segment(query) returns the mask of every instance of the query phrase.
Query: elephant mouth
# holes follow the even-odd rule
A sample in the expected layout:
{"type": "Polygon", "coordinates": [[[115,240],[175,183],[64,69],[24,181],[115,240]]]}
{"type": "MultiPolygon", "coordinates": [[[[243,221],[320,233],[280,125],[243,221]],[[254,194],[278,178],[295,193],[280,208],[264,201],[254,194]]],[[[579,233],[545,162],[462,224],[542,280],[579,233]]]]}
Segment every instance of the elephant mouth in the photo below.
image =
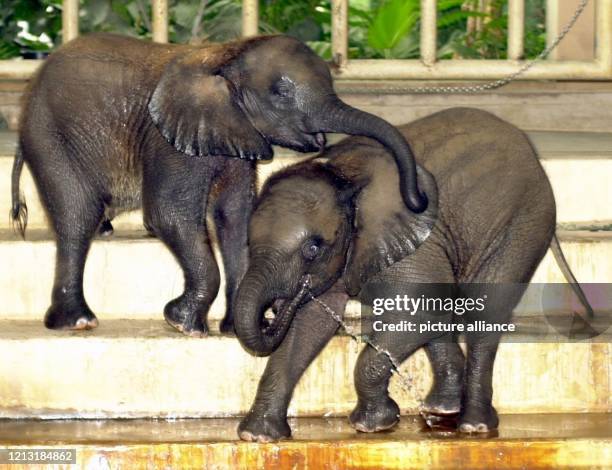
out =
{"type": "Polygon", "coordinates": [[[297,308],[308,301],[308,295],[310,291],[311,279],[309,275],[306,275],[301,278],[299,283],[300,287],[296,295],[292,298],[287,299],[283,298],[276,299],[271,306],[272,314],[265,317],[262,332],[267,335],[273,335],[281,326],[286,318],[292,316],[297,308]]]}
{"type": "Polygon", "coordinates": [[[304,133],[291,137],[286,136],[281,138],[279,137],[268,140],[273,145],[279,145],[286,148],[300,152],[306,153],[315,152],[320,152],[325,148],[326,142],[325,134],[321,132],[315,133],[304,133]]]}

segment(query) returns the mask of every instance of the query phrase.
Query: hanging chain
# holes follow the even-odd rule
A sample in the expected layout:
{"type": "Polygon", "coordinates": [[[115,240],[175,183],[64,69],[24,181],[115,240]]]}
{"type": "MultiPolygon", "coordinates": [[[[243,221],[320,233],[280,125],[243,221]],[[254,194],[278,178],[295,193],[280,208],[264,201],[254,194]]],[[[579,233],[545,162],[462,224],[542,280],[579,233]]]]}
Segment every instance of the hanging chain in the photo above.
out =
{"type": "MultiPolygon", "coordinates": [[[[517,79],[529,70],[535,65],[547,57],[559,44],[571,30],[589,3],[589,0],[580,0],[578,7],[571,18],[552,43],[545,48],[538,56],[531,60],[526,62],[515,72],[503,78],[479,85],[465,86],[447,86],[425,87],[411,87],[395,86],[383,87],[376,90],[389,93],[414,93],[418,94],[439,93],[457,93],[468,94],[497,89],[502,87],[517,79]]],[[[346,88],[341,90],[346,93],[357,92],[362,90],[346,88]]]]}
{"type": "Polygon", "coordinates": [[[367,335],[363,334],[359,335],[343,320],[341,316],[322,300],[314,296],[312,292],[309,288],[309,281],[307,280],[304,285],[308,290],[308,294],[312,301],[316,303],[338,323],[350,337],[358,343],[362,341],[369,345],[377,352],[386,356],[391,363],[392,367],[391,369],[393,373],[397,375],[400,380],[400,383],[405,390],[410,392],[412,390],[413,382],[413,378],[407,376],[400,371],[400,365],[391,354],[389,351],[374,343],[367,335]]]}

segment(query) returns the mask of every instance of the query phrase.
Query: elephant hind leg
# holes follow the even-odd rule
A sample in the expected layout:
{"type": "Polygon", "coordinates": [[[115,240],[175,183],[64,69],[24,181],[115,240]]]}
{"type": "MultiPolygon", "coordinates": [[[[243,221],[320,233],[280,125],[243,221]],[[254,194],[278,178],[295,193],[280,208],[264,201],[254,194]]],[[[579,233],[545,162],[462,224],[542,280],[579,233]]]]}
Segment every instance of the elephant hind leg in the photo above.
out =
{"type": "MultiPolygon", "coordinates": [[[[485,309],[481,312],[472,312],[465,317],[466,325],[480,321],[488,323],[506,323],[510,321],[513,310],[519,302],[534,272],[545,253],[554,227],[549,228],[543,225],[535,228],[531,227],[528,220],[519,220],[507,230],[513,235],[506,238],[504,243],[469,282],[460,286],[466,297],[476,298],[486,296],[485,309]]],[[[499,333],[485,333],[477,332],[466,332],[467,356],[461,415],[459,419],[459,430],[468,433],[487,433],[497,428],[499,421],[496,410],[493,406],[493,370],[496,354],[501,337],[499,333]]]]}
{"type": "Polygon", "coordinates": [[[102,196],[97,194],[94,188],[85,185],[66,164],[62,171],[63,181],[58,181],[45,175],[36,175],[42,199],[48,211],[56,236],[57,245],[55,275],[52,293],[52,302],[45,315],[45,327],[52,329],[67,329],[78,330],[95,328],[99,323],[84,299],[83,282],[85,262],[90,246],[103,214],[104,205],[102,196]]]}

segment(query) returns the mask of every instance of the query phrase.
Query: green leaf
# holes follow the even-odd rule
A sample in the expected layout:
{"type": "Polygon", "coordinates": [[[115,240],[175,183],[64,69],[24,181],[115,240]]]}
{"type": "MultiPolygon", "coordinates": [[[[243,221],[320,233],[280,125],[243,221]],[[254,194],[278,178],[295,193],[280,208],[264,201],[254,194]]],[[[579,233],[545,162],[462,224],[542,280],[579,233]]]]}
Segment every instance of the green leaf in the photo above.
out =
{"type": "Polygon", "coordinates": [[[0,39],[0,60],[4,60],[20,56],[20,49],[15,43],[3,40],[0,39]]]}
{"type": "Polygon", "coordinates": [[[174,20],[177,24],[186,28],[191,28],[194,20],[197,13],[198,7],[197,5],[189,4],[189,2],[180,2],[174,7],[173,12],[173,16],[174,20]]]}
{"type": "Polygon", "coordinates": [[[419,16],[419,11],[420,5],[419,0],[388,0],[378,11],[368,32],[368,44],[372,47],[381,51],[393,49],[398,43],[417,23],[419,16]]]}
{"type": "Polygon", "coordinates": [[[472,13],[467,11],[456,10],[451,12],[438,15],[437,21],[437,25],[439,29],[458,24],[463,23],[468,17],[477,16],[472,13]]]}
{"type": "Polygon", "coordinates": [[[439,12],[443,12],[447,10],[452,9],[460,8],[464,5],[464,0],[439,0],[437,3],[437,11],[439,12]]]}
{"type": "Polygon", "coordinates": [[[420,36],[418,31],[414,31],[407,35],[406,35],[399,40],[395,47],[388,52],[387,57],[394,59],[409,59],[418,57],[420,52],[420,36]]]}
{"type": "Polygon", "coordinates": [[[321,57],[326,60],[332,60],[332,54],[331,43],[326,41],[308,41],[306,44],[316,53],[321,57]]]}

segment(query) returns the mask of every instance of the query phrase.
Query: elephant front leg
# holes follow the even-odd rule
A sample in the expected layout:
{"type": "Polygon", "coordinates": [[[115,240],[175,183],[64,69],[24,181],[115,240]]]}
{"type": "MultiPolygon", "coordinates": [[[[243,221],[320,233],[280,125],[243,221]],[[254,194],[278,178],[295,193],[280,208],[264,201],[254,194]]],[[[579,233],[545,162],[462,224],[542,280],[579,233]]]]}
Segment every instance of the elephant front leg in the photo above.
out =
{"type": "Polygon", "coordinates": [[[220,332],[234,334],[234,319],[233,315],[235,298],[239,284],[245,274],[248,262],[248,221],[253,208],[255,193],[255,179],[256,175],[255,162],[236,159],[232,159],[227,161],[227,166],[213,188],[213,193],[219,188],[214,205],[214,218],[225,270],[226,292],[226,313],[220,325],[220,332]]]}
{"type": "MultiPolygon", "coordinates": [[[[339,326],[337,322],[315,302],[311,301],[298,311],[282,344],[269,358],[265,371],[259,383],[255,400],[250,410],[238,426],[238,432],[241,439],[249,441],[267,442],[291,437],[291,430],[287,421],[287,411],[295,386],[306,369],[333,336],[339,326]]],[[[344,312],[348,296],[343,292],[328,292],[319,298],[335,311],[340,313],[344,312]]]]}
{"type": "MultiPolygon", "coordinates": [[[[393,367],[391,360],[384,352],[375,350],[372,346],[366,346],[360,354],[355,369],[354,377],[358,400],[357,405],[350,415],[349,420],[351,424],[358,432],[377,432],[392,428],[399,422],[400,410],[396,402],[389,396],[388,389],[393,367]]],[[[389,353],[398,364],[417,348],[416,346],[409,349],[402,348],[401,352],[396,348],[389,348],[375,339],[375,343],[389,353]]]]}
{"type": "Polygon", "coordinates": [[[196,337],[205,336],[208,332],[206,318],[209,308],[217,294],[220,282],[220,273],[211,248],[204,216],[206,210],[209,187],[207,168],[198,162],[185,162],[181,157],[174,161],[168,156],[168,161],[160,162],[156,165],[145,165],[144,198],[144,208],[145,225],[152,233],[163,241],[173,254],[181,267],[184,275],[184,290],[182,294],[168,303],[164,309],[164,317],[169,324],[186,335],[196,337]],[[177,166],[170,166],[168,162],[173,163],[177,166]]]}

